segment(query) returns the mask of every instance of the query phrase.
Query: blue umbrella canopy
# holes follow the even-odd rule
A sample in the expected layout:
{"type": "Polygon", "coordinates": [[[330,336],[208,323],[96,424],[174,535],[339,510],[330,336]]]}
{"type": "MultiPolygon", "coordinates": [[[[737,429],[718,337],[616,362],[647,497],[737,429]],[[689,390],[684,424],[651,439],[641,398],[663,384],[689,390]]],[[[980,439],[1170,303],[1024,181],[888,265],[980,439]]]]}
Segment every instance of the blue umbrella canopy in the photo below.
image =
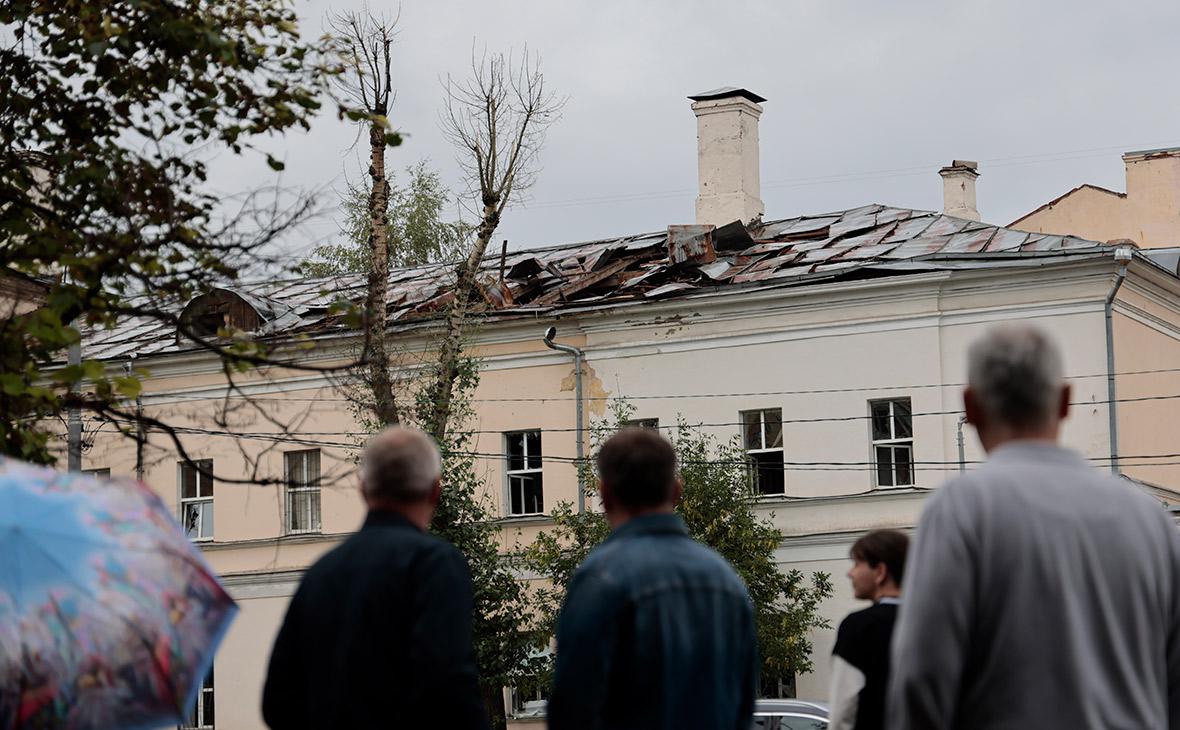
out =
{"type": "Polygon", "coordinates": [[[127,480],[105,480],[74,473],[63,473],[0,457],[0,730],[23,728],[154,728],[182,721],[211,665],[214,652],[238,609],[159,497],[142,484],[127,480]]]}

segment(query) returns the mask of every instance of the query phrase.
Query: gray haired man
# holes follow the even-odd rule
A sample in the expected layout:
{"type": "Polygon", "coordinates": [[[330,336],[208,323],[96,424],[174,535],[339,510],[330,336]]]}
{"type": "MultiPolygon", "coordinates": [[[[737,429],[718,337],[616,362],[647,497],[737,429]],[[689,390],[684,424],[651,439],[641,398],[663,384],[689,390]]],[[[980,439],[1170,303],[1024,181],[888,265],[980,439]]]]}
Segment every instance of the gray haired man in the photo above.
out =
{"type": "Polygon", "coordinates": [[[989,457],[982,467],[948,483],[931,498],[920,520],[906,572],[903,602],[895,631],[888,705],[888,725],[899,730],[958,728],[1180,728],[1180,534],[1161,505],[1123,481],[1101,473],[1075,453],[1057,445],[1060,422],[1068,413],[1070,396],[1058,350],[1040,330],[1020,324],[993,329],[971,346],[968,355],[968,386],[964,393],[966,413],[989,457]]]}
{"type": "Polygon", "coordinates": [[[487,718],[478,683],[472,641],[473,596],[468,567],[462,555],[448,543],[426,533],[441,491],[441,459],[434,442],[421,431],[392,427],[371,438],[361,458],[361,493],[369,511],[361,529],[315,563],[307,572],[289,606],[271,656],[263,700],[263,716],[270,728],[423,728],[442,724],[449,728],[487,728],[487,718]]]}

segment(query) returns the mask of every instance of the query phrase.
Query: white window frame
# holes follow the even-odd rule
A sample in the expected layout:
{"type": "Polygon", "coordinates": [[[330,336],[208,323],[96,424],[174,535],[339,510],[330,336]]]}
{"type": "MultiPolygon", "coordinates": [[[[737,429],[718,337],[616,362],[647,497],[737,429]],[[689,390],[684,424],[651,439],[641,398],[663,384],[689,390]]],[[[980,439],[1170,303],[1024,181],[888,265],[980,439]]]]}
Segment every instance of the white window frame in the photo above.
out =
{"type": "Polygon", "coordinates": [[[509,517],[531,516],[544,514],[543,445],[543,435],[540,429],[528,429],[519,431],[505,432],[504,437],[505,472],[506,473],[505,512],[509,517]],[[514,479],[526,479],[529,478],[536,479],[540,503],[538,511],[527,511],[524,487],[521,483],[520,501],[522,512],[513,512],[513,499],[514,479]],[[510,439],[520,437],[523,469],[511,469],[511,452],[509,446],[510,439]],[[536,433],[541,452],[537,454],[530,454],[528,450],[528,434],[536,433]],[[537,466],[530,466],[530,458],[536,456],[537,466]]]}
{"type": "MultiPolygon", "coordinates": [[[[213,459],[198,459],[193,462],[200,466],[199,470],[196,465],[181,461],[178,466],[180,521],[183,529],[189,534],[188,519],[188,513],[190,506],[199,506],[207,503],[211,512],[214,508],[214,481],[212,477],[213,467],[213,459]],[[195,473],[196,487],[196,496],[190,497],[184,497],[184,482],[186,470],[191,470],[195,473]],[[202,495],[201,491],[202,483],[208,479],[209,495],[202,495]]],[[[207,534],[203,534],[205,530],[203,511],[199,509],[196,516],[196,534],[188,537],[194,542],[208,542],[214,539],[212,525],[207,534]]]]}
{"type": "Polygon", "coordinates": [[[741,442],[746,454],[750,457],[752,474],[752,485],[755,497],[771,497],[784,495],[786,491],[784,435],[782,425],[782,408],[759,408],[740,411],[738,420],[740,424],[741,442]],[[755,456],[763,454],[778,454],[783,471],[782,484],[782,490],[777,492],[763,492],[759,482],[759,463],[755,456]],[[777,412],[779,425],[779,441],[777,446],[767,446],[766,414],[777,412]],[[754,413],[758,414],[759,424],[759,443],[757,447],[750,446],[746,440],[746,430],[747,416],[754,413]]]}
{"type": "Polygon", "coordinates": [[[186,717],[185,723],[180,726],[180,730],[215,730],[215,704],[213,722],[208,722],[205,716],[205,701],[207,696],[211,704],[215,701],[214,692],[214,675],[213,668],[211,667],[202,682],[201,688],[198,692],[190,715],[186,717]]]}
{"type": "Polygon", "coordinates": [[[111,472],[110,468],[104,467],[97,467],[99,468],[83,469],[80,471],[86,475],[98,478],[107,479],[111,478],[111,472]]]}
{"type": "Polygon", "coordinates": [[[322,453],[320,449],[305,449],[284,452],[285,513],[284,518],[284,534],[311,534],[320,533],[322,529],[321,474],[322,453]],[[307,504],[314,504],[314,512],[309,508],[306,515],[309,527],[297,529],[293,526],[296,498],[301,495],[314,496],[307,504]],[[303,459],[302,472],[305,476],[309,473],[312,454],[315,454],[315,472],[314,479],[297,485],[292,476],[292,459],[303,459]]]}
{"type": "Polygon", "coordinates": [[[869,430],[873,468],[871,479],[875,489],[884,489],[908,488],[916,485],[914,458],[913,413],[912,400],[908,397],[876,399],[869,401],[869,430]],[[874,408],[886,403],[889,408],[888,418],[889,438],[877,438],[874,425],[874,408]],[[910,429],[910,435],[899,437],[897,433],[895,408],[898,403],[907,404],[910,429]],[[891,455],[890,464],[890,484],[882,484],[880,468],[879,449],[888,449],[891,455]],[[909,480],[903,483],[899,478],[896,454],[902,450],[907,451],[909,456],[908,465],[909,480]]]}

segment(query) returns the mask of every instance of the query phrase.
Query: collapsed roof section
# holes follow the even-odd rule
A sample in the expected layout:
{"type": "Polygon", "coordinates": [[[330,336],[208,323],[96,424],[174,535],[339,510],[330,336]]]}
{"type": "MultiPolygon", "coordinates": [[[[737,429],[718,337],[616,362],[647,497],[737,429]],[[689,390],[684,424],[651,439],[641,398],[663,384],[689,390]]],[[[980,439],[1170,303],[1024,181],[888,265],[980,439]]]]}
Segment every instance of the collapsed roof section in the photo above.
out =
{"type": "MultiPolygon", "coordinates": [[[[537,312],[617,305],[740,288],[803,285],[832,279],[948,269],[1030,264],[1029,259],[1107,253],[1113,246],[1068,236],[1029,233],[926,211],[870,205],[839,212],[745,225],[735,223],[714,229],[710,226],[671,226],[667,231],[489,256],[482,263],[479,280],[483,300],[475,308],[486,317],[535,316],[537,312]]],[[[250,283],[236,286],[233,291],[260,314],[256,335],[329,334],[345,330],[345,325],[332,305],[341,300],[363,302],[366,281],[364,274],[338,277],[250,283]]],[[[433,318],[454,299],[454,264],[433,264],[390,271],[389,319],[394,327],[433,318]]],[[[118,358],[134,352],[141,356],[194,348],[165,323],[132,319],[116,329],[91,333],[83,345],[89,357],[118,358]]]]}

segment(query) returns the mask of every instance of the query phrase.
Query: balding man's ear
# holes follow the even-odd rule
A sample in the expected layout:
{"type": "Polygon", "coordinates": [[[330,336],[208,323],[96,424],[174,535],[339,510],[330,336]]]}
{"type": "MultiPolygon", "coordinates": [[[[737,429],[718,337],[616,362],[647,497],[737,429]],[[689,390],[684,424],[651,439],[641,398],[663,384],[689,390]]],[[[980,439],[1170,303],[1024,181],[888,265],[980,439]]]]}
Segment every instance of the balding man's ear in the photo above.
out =
{"type": "Polygon", "coordinates": [[[1070,384],[1067,384],[1062,387],[1059,404],[1058,405],[1058,419],[1065,419],[1069,412],[1072,392],[1070,384]]]}

